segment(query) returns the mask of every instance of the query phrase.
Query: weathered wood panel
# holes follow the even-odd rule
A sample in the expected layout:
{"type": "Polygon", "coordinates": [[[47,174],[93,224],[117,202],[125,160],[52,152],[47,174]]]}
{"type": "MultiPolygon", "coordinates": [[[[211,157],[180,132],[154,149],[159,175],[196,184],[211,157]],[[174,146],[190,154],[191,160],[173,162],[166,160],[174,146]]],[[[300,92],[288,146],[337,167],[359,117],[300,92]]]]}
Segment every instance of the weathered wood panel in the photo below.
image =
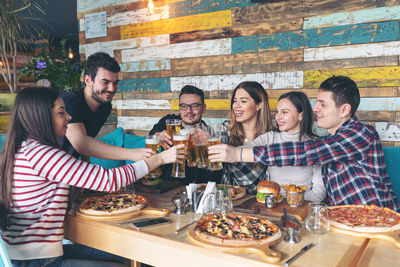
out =
{"type": "Polygon", "coordinates": [[[160,60],[156,60],[140,61],[124,63],[120,64],[121,66],[121,71],[124,72],[138,72],[145,71],[166,70],[170,70],[171,68],[170,61],[161,59],[160,60]]]}
{"type": "Polygon", "coordinates": [[[330,77],[334,75],[339,76],[347,76],[354,80],[359,87],[370,87],[393,86],[400,86],[400,66],[395,66],[391,67],[362,68],[350,69],[333,70],[309,71],[304,71],[304,87],[309,88],[318,88],[321,82],[330,77]]]}
{"type": "Polygon", "coordinates": [[[155,109],[159,110],[160,109],[170,110],[171,109],[171,105],[169,101],[167,100],[116,100],[112,102],[113,108],[116,108],[117,110],[126,109],[155,109]]]}
{"type": "Polygon", "coordinates": [[[171,34],[171,43],[175,43],[197,41],[214,39],[225,38],[229,38],[243,36],[250,36],[255,35],[268,34],[285,31],[292,31],[302,29],[302,18],[298,18],[291,20],[280,20],[263,23],[262,22],[250,24],[237,25],[229,27],[220,28],[200,31],[196,31],[179,33],[171,34]]]}
{"type": "MultiPolygon", "coordinates": [[[[171,76],[191,76],[200,75],[223,74],[232,74],[236,68],[240,68],[240,66],[255,66],[280,62],[299,62],[303,60],[303,49],[293,49],[295,50],[268,52],[255,54],[251,53],[238,54],[234,55],[224,55],[198,58],[176,59],[171,59],[171,76]],[[194,69],[193,66],[197,66],[194,69]]],[[[247,73],[251,71],[247,71],[242,73],[247,73]]],[[[257,73],[262,71],[253,71],[257,73]]]]}
{"type": "Polygon", "coordinates": [[[324,27],[344,25],[365,23],[370,22],[390,20],[400,20],[400,6],[392,6],[390,7],[383,7],[368,9],[359,10],[348,12],[342,12],[319,16],[310,17],[305,19],[303,27],[306,29],[324,27]]]}
{"type": "Polygon", "coordinates": [[[121,39],[127,39],[137,37],[157,35],[164,34],[169,34],[173,33],[193,31],[198,30],[203,30],[231,26],[231,10],[224,10],[222,11],[202,14],[185,17],[181,17],[168,19],[135,24],[129,25],[120,26],[121,30],[121,39]]]}
{"type": "Polygon", "coordinates": [[[120,72],[119,75],[120,79],[139,79],[158,78],[163,78],[172,76],[170,70],[152,70],[154,71],[150,71],[132,72],[120,72]]]}
{"type": "Polygon", "coordinates": [[[77,12],[81,12],[92,11],[96,9],[103,9],[109,6],[116,6],[135,2],[139,2],[141,0],[115,0],[111,1],[107,0],[80,0],[78,1],[77,2],[77,12]]]}
{"type": "Polygon", "coordinates": [[[395,41],[391,42],[387,42],[367,44],[349,45],[344,46],[330,47],[314,48],[304,49],[304,61],[328,60],[331,59],[355,58],[378,57],[397,55],[400,55],[400,41],[395,41]]]}
{"type": "Polygon", "coordinates": [[[189,0],[180,1],[175,3],[170,3],[170,16],[171,18],[198,14],[223,10],[227,10],[236,7],[241,7],[251,5],[255,5],[249,0],[201,0],[193,1],[189,0]]]}
{"type": "Polygon", "coordinates": [[[147,7],[140,9],[107,15],[107,27],[113,27],[125,25],[143,23],[147,22],[160,20],[169,18],[169,10],[167,5],[154,10],[153,14],[150,13],[147,7]]]}
{"type": "Polygon", "coordinates": [[[171,78],[168,77],[164,78],[142,79],[128,79],[120,80],[119,83],[119,91],[122,92],[166,92],[171,91],[170,88],[170,79],[171,78]]]}
{"type": "Polygon", "coordinates": [[[278,33],[267,35],[262,35],[247,37],[238,37],[232,38],[232,53],[252,53],[279,50],[285,50],[299,48],[308,48],[324,46],[332,46],[367,43],[391,41],[399,40],[399,21],[389,21],[387,22],[373,23],[350,25],[331,27],[316,29],[306,29],[302,31],[298,31],[278,33]]]}
{"type": "MultiPolygon", "coordinates": [[[[131,49],[143,47],[156,46],[168,45],[169,43],[169,35],[159,35],[155,36],[143,37],[121,40],[115,40],[106,42],[102,42],[98,45],[103,46],[111,46],[114,50],[131,49]]],[[[83,44],[79,45],[79,51],[81,54],[86,52],[85,51],[86,47],[90,46],[94,44],[96,45],[99,42],[93,42],[95,43],[83,44]]]]}
{"type": "Polygon", "coordinates": [[[388,122],[375,122],[375,127],[382,141],[400,141],[400,123],[388,122]]]}
{"type": "MultiPolygon", "coordinates": [[[[380,57],[366,58],[346,59],[328,60],[324,60],[304,62],[288,62],[282,63],[262,64],[253,64],[251,63],[247,65],[238,64],[232,67],[232,73],[243,73],[252,72],[256,73],[261,72],[273,72],[284,71],[307,70],[336,69],[349,68],[363,67],[376,66],[374,67],[383,66],[397,66],[399,61],[397,56],[392,56],[390,57],[380,57]]],[[[258,54],[250,53],[254,55],[259,55],[258,54]]],[[[287,52],[292,50],[286,50],[287,52]]]]}
{"type": "Polygon", "coordinates": [[[166,45],[148,47],[144,47],[136,49],[130,49],[122,50],[122,58],[123,62],[129,62],[141,60],[167,59],[180,58],[195,57],[199,57],[216,55],[231,54],[231,39],[219,39],[217,40],[212,40],[196,42],[182,43],[166,45]]]}
{"type": "Polygon", "coordinates": [[[193,85],[206,91],[213,90],[233,90],[241,81],[258,81],[264,88],[269,89],[296,88],[303,88],[303,72],[299,71],[295,71],[293,72],[284,72],[266,73],[244,74],[220,75],[198,76],[175,77],[171,77],[171,91],[179,91],[184,85],[189,84],[193,85]]]}
{"type": "Polygon", "coordinates": [[[298,17],[308,17],[335,12],[348,11],[369,8],[374,8],[381,1],[358,0],[344,0],[340,1],[324,0],[304,0],[302,1],[294,0],[288,1],[281,1],[274,3],[268,3],[261,5],[248,6],[239,8],[233,8],[232,11],[233,14],[232,21],[234,25],[239,24],[245,24],[257,22],[274,20],[277,18],[281,18],[290,19],[298,17]]]}

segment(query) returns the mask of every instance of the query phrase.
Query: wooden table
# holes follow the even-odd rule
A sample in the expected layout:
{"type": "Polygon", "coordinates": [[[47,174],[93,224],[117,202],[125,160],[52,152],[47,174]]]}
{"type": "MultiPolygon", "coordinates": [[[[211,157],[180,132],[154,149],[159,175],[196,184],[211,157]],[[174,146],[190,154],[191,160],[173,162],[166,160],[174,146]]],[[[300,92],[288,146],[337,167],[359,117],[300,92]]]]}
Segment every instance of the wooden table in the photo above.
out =
{"type": "Polygon", "coordinates": [[[383,240],[369,239],[366,249],[362,255],[359,262],[359,266],[394,266],[398,266],[400,261],[400,249],[395,247],[395,245],[389,242],[383,240]]]}
{"type": "MultiPolygon", "coordinates": [[[[177,235],[173,232],[197,217],[194,213],[190,212],[181,216],[172,213],[166,217],[173,223],[148,228],[141,232],[136,231],[128,222],[111,222],[95,221],[73,216],[67,216],[65,226],[65,238],[78,243],[99,249],[136,261],[156,266],[220,266],[277,266],[266,262],[260,256],[247,254],[236,254],[224,253],[196,246],[187,239],[187,230],[177,235]]],[[[311,242],[319,243],[290,265],[291,266],[356,266],[368,244],[368,239],[343,235],[331,232],[323,235],[310,234],[303,226],[300,237],[301,241],[296,244],[290,244],[283,241],[272,248],[283,254],[283,262],[294,255],[303,247],[311,242]]],[[[153,207],[160,208],[169,208],[173,210],[172,204],[169,200],[173,191],[157,195],[147,195],[153,207]]],[[[271,222],[279,223],[279,218],[270,217],[271,222]]],[[[398,254],[398,250],[394,248],[393,252],[398,254]]],[[[377,249],[375,255],[380,256],[377,249]]],[[[143,218],[152,216],[140,216],[143,218]]],[[[140,217],[131,220],[136,220],[140,217]]]]}

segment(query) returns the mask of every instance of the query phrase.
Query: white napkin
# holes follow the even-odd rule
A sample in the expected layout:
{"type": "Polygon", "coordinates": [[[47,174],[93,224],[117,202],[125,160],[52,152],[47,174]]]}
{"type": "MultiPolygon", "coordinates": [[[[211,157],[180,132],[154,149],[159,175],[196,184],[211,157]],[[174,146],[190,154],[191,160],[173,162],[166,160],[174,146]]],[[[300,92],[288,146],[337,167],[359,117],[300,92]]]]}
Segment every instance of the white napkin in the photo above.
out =
{"type": "Polygon", "coordinates": [[[196,211],[197,214],[201,214],[203,213],[206,196],[211,193],[216,193],[216,182],[208,182],[203,195],[201,199],[198,207],[196,211]]]}
{"type": "Polygon", "coordinates": [[[193,183],[190,183],[187,187],[186,185],[186,189],[187,195],[189,199],[189,204],[192,205],[192,196],[193,192],[197,190],[197,184],[193,183]]]}

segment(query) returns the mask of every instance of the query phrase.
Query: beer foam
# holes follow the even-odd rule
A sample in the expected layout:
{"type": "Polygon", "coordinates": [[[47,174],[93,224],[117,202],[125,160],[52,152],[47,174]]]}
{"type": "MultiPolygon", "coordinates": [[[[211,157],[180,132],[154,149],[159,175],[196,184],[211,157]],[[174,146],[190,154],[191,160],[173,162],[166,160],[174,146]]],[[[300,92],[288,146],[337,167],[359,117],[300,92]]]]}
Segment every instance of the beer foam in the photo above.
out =
{"type": "Polygon", "coordinates": [[[184,129],[180,129],[179,132],[180,135],[189,135],[190,133],[190,129],[186,128],[184,129]]]}
{"type": "Polygon", "coordinates": [[[209,142],[216,142],[221,140],[218,138],[211,138],[206,140],[209,142]]]}
{"type": "Polygon", "coordinates": [[[159,143],[159,139],[145,139],[145,144],[154,145],[158,145],[159,143]]]}
{"type": "Polygon", "coordinates": [[[176,141],[185,141],[189,139],[189,135],[173,135],[173,140],[176,141]]]}

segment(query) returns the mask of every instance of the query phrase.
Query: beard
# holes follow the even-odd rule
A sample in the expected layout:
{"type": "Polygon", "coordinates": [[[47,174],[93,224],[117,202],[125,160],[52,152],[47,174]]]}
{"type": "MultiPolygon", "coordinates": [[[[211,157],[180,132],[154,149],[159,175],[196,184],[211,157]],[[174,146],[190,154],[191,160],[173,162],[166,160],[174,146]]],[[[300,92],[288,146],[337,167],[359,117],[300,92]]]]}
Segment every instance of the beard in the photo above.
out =
{"type": "Polygon", "coordinates": [[[106,92],[106,90],[100,91],[95,91],[94,88],[94,84],[91,89],[92,94],[91,95],[91,96],[94,100],[100,104],[106,104],[111,102],[112,100],[113,99],[107,100],[105,100],[101,97],[102,93],[106,92]]]}

